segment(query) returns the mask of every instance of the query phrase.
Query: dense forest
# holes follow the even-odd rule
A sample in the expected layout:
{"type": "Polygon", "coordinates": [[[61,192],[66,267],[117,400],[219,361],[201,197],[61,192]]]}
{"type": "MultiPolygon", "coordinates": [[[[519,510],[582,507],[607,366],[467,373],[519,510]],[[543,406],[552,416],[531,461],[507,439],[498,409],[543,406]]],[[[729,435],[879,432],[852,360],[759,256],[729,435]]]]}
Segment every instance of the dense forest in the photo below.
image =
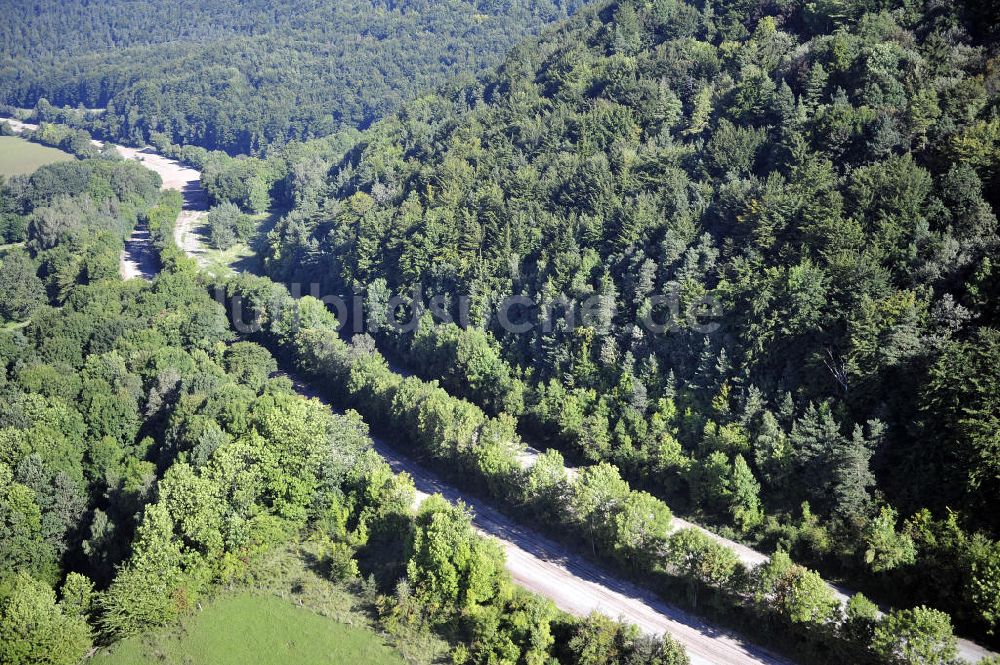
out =
{"type": "Polygon", "coordinates": [[[806,663],[956,663],[954,629],[1000,646],[1000,225],[1000,11],[995,3],[909,0],[622,0],[598,3],[234,3],[18,2],[0,27],[0,103],[33,108],[34,138],[78,156],[0,185],[0,662],[76,662],[91,647],[176,622],[217,590],[259,579],[266,556],[289,549],[362,601],[373,625],[398,643],[431,633],[445,642],[454,663],[685,663],[680,646],[602,617],[572,618],[510,582],[499,545],[476,534],[466,508],[433,496],[413,513],[414,486],[370,450],[369,423],[454,482],[662,597],[806,663]],[[92,145],[86,130],[124,143],[147,144],[202,171],[209,240],[220,251],[252,238],[255,214],[276,210],[277,225],[253,243],[264,275],[210,279],[172,243],[181,196],[160,191],[159,177],[92,145]],[[117,277],[123,241],[138,223],[148,226],[163,271],[149,283],[117,277]],[[697,528],[676,528],[675,513],[774,556],[753,566],[697,528]],[[298,396],[278,363],[293,366],[347,413],[298,396]],[[361,299],[366,307],[340,317],[305,291],[361,299]],[[842,603],[824,578],[861,592],[842,603]],[[573,14],[535,39],[522,37],[573,14]],[[543,452],[523,464],[528,445],[543,452]]]}
{"type": "Polygon", "coordinates": [[[365,424],[356,413],[334,414],[325,404],[296,395],[266,348],[235,338],[222,306],[211,298],[195,267],[172,243],[172,226],[182,205],[179,192],[160,193],[158,175],[112,154],[47,167],[0,185],[4,222],[18,244],[5,246],[0,266],[0,476],[0,663],[78,664],[93,646],[174,623],[222,587],[261,582],[261,561],[276,549],[299,548],[325,578],[366,599],[374,623],[399,642],[433,630],[446,642],[456,663],[593,663],[596,656],[623,663],[683,665],[689,661],[679,645],[597,615],[578,620],[558,612],[550,602],[514,586],[504,568],[503,549],[473,531],[468,510],[434,495],[413,512],[414,488],[409,476],[396,474],[372,451],[365,424]],[[163,269],[151,283],[117,277],[123,237],[140,221],[149,226],[163,269]]]}
{"type": "Polygon", "coordinates": [[[4,20],[0,28],[0,104],[39,108],[41,120],[54,120],[50,104],[101,110],[91,115],[76,114],[71,118],[104,137],[131,143],[148,141],[151,132],[166,133],[174,142],[239,153],[259,153],[269,144],[327,135],[342,127],[362,127],[398,108],[401,103],[453,76],[496,64],[509,48],[544,25],[574,12],[582,2],[459,0],[385,2],[365,0],[308,2],[239,2],[232,0],[168,3],[111,0],[67,2],[18,0],[5,4],[4,20]]]}
{"type": "Polygon", "coordinates": [[[665,499],[671,506],[749,542],[784,551],[893,603],[923,603],[949,612],[967,629],[992,636],[1000,614],[1000,524],[997,520],[1000,344],[997,205],[1000,126],[995,8],[977,3],[865,2],[657,2],[604,4],[517,48],[495,73],[421,97],[367,132],[324,181],[312,180],[295,191],[295,206],[271,234],[266,266],[278,281],[323,284],[323,293],[364,294],[375,313],[394,295],[446,295],[437,322],[427,312],[415,334],[400,335],[378,315],[366,323],[381,346],[410,367],[496,416],[513,415],[529,443],[559,449],[578,463],[612,462],[636,485],[665,499]],[[517,334],[500,324],[496,306],[510,296],[524,296],[540,306],[523,315],[533,329],[517,334]],[[545,310],[597,296],[599,307],[590,322],[544,321],[545,310]],[[709,301],[718,330],[708,335],[687,324],[700,315],[709,301]],[[470,298],[467,328],[439,319],[461,320],[460,297],[470,298]],[[659,334],[640,321],[672,322],[674,329],[659,334]]]}

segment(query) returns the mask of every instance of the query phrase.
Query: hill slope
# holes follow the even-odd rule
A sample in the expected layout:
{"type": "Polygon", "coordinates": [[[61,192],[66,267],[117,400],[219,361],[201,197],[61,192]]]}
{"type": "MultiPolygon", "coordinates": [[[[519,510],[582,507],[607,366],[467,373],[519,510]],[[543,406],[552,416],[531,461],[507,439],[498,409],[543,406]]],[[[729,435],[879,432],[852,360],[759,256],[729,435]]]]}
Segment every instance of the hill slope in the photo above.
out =
{"type": "Polygon", "coordinates": [[[55,104],[107,109],[108,113],[90,124],[114,140],[143,141],[151,131],[167,133],[173,141],[237,153],[257,152],[269,143],[323,136],[343,126],[364,126],[396,109],[402,102],[452,76],[494,65],[513,44],[542,26],[577,9],[577,2],[460,2],[456,0],[385,2],[365,0],[324,0],[306,4],[286,1],[241,3],[230,0],[170,3],[108,1],[39,2],[7,2],[0,40],[5,46],[0,61],[0,103],[33,107],[41,98],[55,104]]]}
{"type": "Polygon", "coordinates": [[[471,295],[471,323],[493,333],[487,338],[446,326],[398,337],[386,326],[372,331],[421,371],[495,412],[512,411],[535,438],[587,460],[612,460],[642,486],[752,542],[781,547],[896,602],[924,602],[953,611],[964,624],[989,629],[999,614],[991,566],[999,557],[995,442],[1000,348],[995,197],[1000,143],[995,45],[978,16],[964,6],[853,2],[690,4],[661,0],[645,4],[622,2],[585,13],[514,52],[500,69],[476,83],[421,98],[371,130],[326,183],[303,198],[272,235],[270,273],[283,280],[319,281],[336,293],[367,285],[370,303],[421,285],[425,294],[446,293],[455,319],[460,295],[471,295]],[[496,315],[498,303],[514,294],[541,304],[598,297],[596,315],[587,325],[542,325],[543,308],[521,312],[531,331],[513,334],[496,315]],[[686,325],[708,296],[719,314],[712,335],[686,325]],[[673,308],[681,326],[665,335],[643,321],[667,322],[673,308]]]}

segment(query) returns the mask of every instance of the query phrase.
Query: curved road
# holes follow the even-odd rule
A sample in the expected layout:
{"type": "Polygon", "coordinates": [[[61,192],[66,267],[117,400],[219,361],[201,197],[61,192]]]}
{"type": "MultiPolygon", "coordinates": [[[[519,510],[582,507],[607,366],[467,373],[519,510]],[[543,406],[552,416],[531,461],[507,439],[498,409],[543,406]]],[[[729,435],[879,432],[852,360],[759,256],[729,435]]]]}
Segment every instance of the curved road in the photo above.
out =
{"type": "MultiPolygon", "coordinates": [[[[174,189],[180,191],[184,199],[183,208],[175,228],[175,241],[192,257],[200,253],[200,242],[194,231],[207,213],[208,201],[200,182],[200,172],[156,153],[149,148],[139,149],[113,145],[122,158],[138,161],[161,176],[161,189],[166,190],[174,189]]],[[[136,278],[151,279],[157,273],[157,258],[151,246],[148,228],[140,224],[125,241],[125,246],[120,259],[119,273],[124,280],[136,278]]],[[[9,118],[0,118],[4,122],[8,123],[16,133],[37,130],[38,126],[9,118]]],[[[103,148],[104,142],[92,140],[94,147],[103,148]]]]}
{"type": "MultiPolygon", "coordinates": [[[[517,583],[551,600],[564,610],[581,616],[595,611],[636,624],[643,630],[657,634],[668,633],[685,646],[693,663],[700,665],[759,664],[785,665],[788,661],[742,640],[733,634],[710,627],[694,617],[657,599],[647,591],[618,579],[589,562],[582,562],[559,545],[539,534],[513,522],[487,505],[462,494],[382,440],[373,437],[376,449],[396,471],[409,473],[413,478],[421,499],[432,493],[440,493],[452,501],[462,500],[475,511],[474,523],[479,530],[497,538],[507,550],[507,566],[517,583]]],[[[114,146],[125,158],[138,160],[161,176],[164,189],[177,189],[184,196],[184,205],[175,227],[174,239],[187,255],[198,260],[203,252],[201,225],[207,210],[207,197],[201,186],[199,171],[147,150],[114,146]]],[[[753,566],[768,560],[768,556],[675,517],[676,528],[695,527],[734,551],[746,565],[753,566]]],[[[959,643],[960,657],[976,663],[992,653],[973,642],[961,639],[959,643]]],[[[296,389],[307,397],[320,397],[306,383],[292,379],[296,389]]],[[[131,238],[148,255],[148,231],[144,240],[138,228],[131,238]]],[[[532,465],[539,452],[529,447],[521,458],[523,464],[532,465]]],[[[16,132],[37,127],[8,119],[16,132]]],[[[834,586],[835,591],[845,603],[850,592],[834,586]]],[[[148,278],[151,274],[140,268],[138,274],[148,278]]]]}
{"type": "Polygon", "coordinates": [[[201,226],[208,210],[208,197],[201,184],[200,172],[177,161],[161,156],[149,148],[142,149],[114,146],[124,158],[138,161],[161,176],[163,190],[173,189],[179,191],[183,198],[183,206],[174,229],[174,237],[176,244],[190,256],[198,260],[204,251],[203,240],[200,236],[201,226]]]}

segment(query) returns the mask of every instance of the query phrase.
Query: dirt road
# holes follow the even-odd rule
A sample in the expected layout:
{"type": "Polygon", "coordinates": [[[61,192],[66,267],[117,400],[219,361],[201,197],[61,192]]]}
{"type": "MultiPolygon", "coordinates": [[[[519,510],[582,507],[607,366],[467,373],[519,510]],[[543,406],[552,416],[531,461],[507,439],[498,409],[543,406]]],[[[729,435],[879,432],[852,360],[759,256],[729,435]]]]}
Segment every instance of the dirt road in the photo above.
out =
{"type": "Polygon", "coordinates": [[[173,189],[179,191],[183,198],[183,207],[174,228],[174,237],[176,244],[198,261],[203,252],[204,242],[202,226],[208,210],[208,199],[200,181],[200,172],[171,159],[161,156],[148,148],[142,149],[114,146],[124,158],[138,161],[151,170],[159,174],[163,182],[162,189],[166,190],[173,189]]]}
{"type": "MultiPolygon", "coordinates": [[[[595,611],[636,625],[645,632],[658,635],[666,633],[683,644],[694,665],[726,665],[742,663],[785,665],[791,662],[748,643],[732,633],[714,628],[683,611],[664,602],[648,591],[621,580],[598,566],[582,560],[562,546],[536,531],[516,523],[488,505],[459,491],[382,439],[373,436],[375,449],[397,473],[407,473],[413,478],[417,491],[415,507],[432,494],[440,494],[452,502],[462,501],[472,509],[474,525],[480,533],[497,539],[505,549],[507,569],[516,583],[551,600],[560,609],[578,616],[585,616],[595,611]]],[[[311,384],[293,375],[287,374],[297,392],[305,397],[318,399],[336,410],[311,384]]]]}
{"type": "Polygon", "coordinates": [[[135,229],[126,241],[120,260],[119,272],[122,278],[126,280],[137,278],[148,280],[155,276],[158,268],[158,263],[150,241],[149,228],[143,223],[135,229]]]}
{"type": "Polygon", "coordinates": [[[713,628],[688,614],[659,600],[651,593],[629,583],[618,580],[610,573],[573,555],[563,547],[540,534],[515,523],[484,503],[470,498],[448,485],[383,441],[376,439],[375,448],[390,464],[396,472],[406,472],[411,475],[422,498],[436,492],[451,501],[464,501],[474,512],[473,523],[480,532],[498,539],[506,551],[507,567],[516,583],[552,600],[557,607],[578,616],[584,616],[595,611],[636,625],[651,634],[667,633],[684,645],[693,663],[715,664],[758,663],[776,664],[789,662],[726,632],[713,628]]]}
{"type": "MultiPolygon", "coordinates": [[[[740,543],[725,538],[700,526],[675,516],[672,520],[672,525],[675,530],[690,528],[696,529],[715,541],[723,545],[735,553],[748,569],[770,560],[768,556],[740,543]]],[[[524,468],[530,468],[537,460],[541,451],[528,445],[523,452],[516,457],[524,468]]],[[[578,470],[573,467],[566,467],[569,479],[574,479],[578,474],[578,470]]]]}
{"type": "Polygon", "coordinates": [[[0,122],[5,122],[12,127],[15,133],[21,133],[25,131],[34,131],[38,129],[38,126],[34,124],[26,123],[10,118],[0,118],[0,122]]]}
{"type": "MultiPolygon", "coordinates": [[[[745,545],[723,537],[698,525],[674,516],[672,520],[672,529],[677,530],[688,528],[694,528],[734,552],[737,556],[749,569],[768,561],[770,557],[745,545]]],[[[958,639],[959,656],[970,663],[977,663],[985,658],[996,654],[974,642],[966,639],[958,639]]],[[[536,449],[529,446],[517,457],[519,461],[525,469],[534,464],[541,453],[536,449]]],[[[839,585],[826,583],[844,608],[854,592],[839,585]]],[[[567,467],[568,476],[571,480],[578,475],[578,469],[571,467],[567,467]]]]}

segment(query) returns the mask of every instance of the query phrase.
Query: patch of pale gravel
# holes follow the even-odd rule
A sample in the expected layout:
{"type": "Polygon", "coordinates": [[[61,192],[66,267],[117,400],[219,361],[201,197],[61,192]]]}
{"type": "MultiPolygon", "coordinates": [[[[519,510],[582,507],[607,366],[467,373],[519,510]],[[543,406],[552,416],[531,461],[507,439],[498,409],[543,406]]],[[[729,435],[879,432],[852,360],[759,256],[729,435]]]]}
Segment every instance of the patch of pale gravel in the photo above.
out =
{"type": "MultiPolygon", "coordinates": [[[[201,221],[207,214],[207,197],[201,185],[199,171],[158,154],[147,148],[142,149],[114,146],[117,151],[126,159],[138,161],[161,177],[163,190],[176,190],[182,193],[183,200],[182,209],[174,228],[174,241],[189,256],[197,258],[203,251],[203,245],[197,231],[201,221]]],[[[147,233],[144,238],[147,244],[146,254],[151,254],[148,244],[149,238],[147,233]]],[[[134,235],[129,242],[141,240],[134,235]]]]}
{"type": "Polygon", "coordinates": [[[186,194],[193,187],[200,190],[200,173],[192,168],[158,154],[147,148],[131,148],[116,145],[115,148],[122,157],[140,162],[145,166],[160,175],[163,182],[162,189],[174,189],[186,194]]]}
{"type": "Polygon", "coordinates": [[[201,230],[204,220],[208,213],[204,211],[183,210],[179,216],[174,228],[174,241],[184,251],[187,256],[195,259],[200,265],[204,267],[205,239],[201,230]]]}
{"type": "Polygon", "coordinates": [[[10,125],[15,132],[20,133],[27,131],[34,131],[38,129],[38,125],[23,122],[10,118],[0,118],[0,120],[10,125]]]}

